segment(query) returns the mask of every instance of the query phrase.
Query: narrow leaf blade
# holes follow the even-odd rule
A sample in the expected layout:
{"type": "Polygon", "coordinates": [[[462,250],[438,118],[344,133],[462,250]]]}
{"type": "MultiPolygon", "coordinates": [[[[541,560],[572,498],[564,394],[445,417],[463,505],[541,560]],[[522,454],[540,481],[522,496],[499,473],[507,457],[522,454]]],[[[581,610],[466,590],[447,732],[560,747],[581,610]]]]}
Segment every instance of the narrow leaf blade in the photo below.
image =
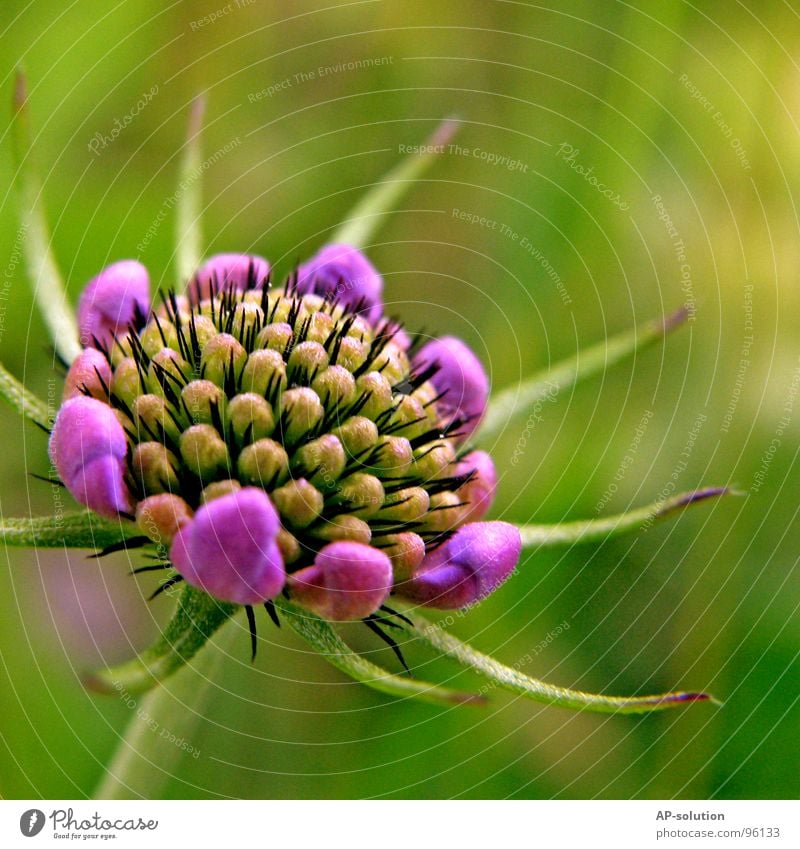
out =
{"type": "Polygon", "coordinates": [[[50,415],[46,403],[31,392],[7,370],[4,366],[0,363],[0,395],[13,409],[48,432],[51,426],[50,415]]]}
{"type": "Polygon", "coordinates": [[[202,222],[201,218],[202,202],[202,151],[201,138],[203,118],[205,110],[205,97],[199,94],[191,104],[186,140],[181,157],[180,177],[176,215],[176,247],[178,287],[182,288],[198,268],[202,257],[202,222]]]}
{"type": "Polygon", "coordinates": [[[411,155],[396,166],[378,183],[374,185],[356,205],[345,218],[344,223],[336,230],[331,238],[332,243],[347,244],[362,249],[367,246],[373,235],[383,223],[385,216],[395,208],[398,202],[430,166],[444,146],[452,139],[458,126],[458,121],[452,117],[442,122],[422,147],[424,152],[411,155]]]}
{"type": "Polygon", "coordinates": [[[42,187],[33,165],[31,153],[32,142],[27,102],[26,80],[23,73],[18,69],[13,100],[12,135],[14,155],[14,182],[18,198],[19,224],[27,274],[38,308],[48,329],[56,351],[66,363],[71,363],[81,351],[77,323],[72,309],[67,299],[64,284],[51,248],[51,239],[42,202],[42,187]]]}
{"type": "Polygon", "coordinates": [[[85,679],[87,688],[100,692],[109,693],[119,692],[137,693],[146,691],[167,679],[193,658],[205,645],[215,632],[239,609],[237,605],[221,602],[189,586],[184,586],[175,611],[161,638],[151,647],[128,662],[96,672],[85,679]]]}
{"type": "Polygon", "coordinates": [[[282,598],[276,598],[274,602],[276,607],[297,633],[335,667],[361,683],[393,696],[414,698],[438,705],[480,704],[484,700],[478,695],[456,691],[417,679],[393,675],[350,649],[329,623],[321,619],[314,614],[282,598]]]}
{"type": "Polygon", "coordinates": [[[105,519],[90,511],[78,513],[69,513],[54,517],[0,518],[0,534],[5,545],[19,547],[64,548],[81,548],[102,549],[122,543],[126,540],[141,536],[141,532],[134,523],[120,519],[116,521],[105,519]]]}
{"type": "Polygon", "coordinates": [[[546,371],[536,374],[519,385],[501,391],[490,399],[484,419],[475,438],[479,442],[486,443],[497,437],[508,424],[527,414],[532,405],[562,393],[568,388],[602,372],[637,352],[660,340],[685,322],[688,316],[687,310],[682,308],[669,316],[648,322],[619,334],[581,351],[546,371]]]}
{"type": "Polygon", "coordinates": [[[411,605],[402,604],[403,613],[413,622],[413,633],[430,647],[453,658],[463,665],[485,676],[492,682],[492,686],[498,686],[538,702],[570,709],[609,713],[644,713],[662,710],[699,701],[711,701],[709,694],[694,692],[675,692],[655,695],[622,697],[593,694],[552,685],[526,675],[497,661],[456,638],[419,614],[411,605]]]}
{"type": "Polygon", "coordinates": [[[592,520],[583,520],[550,524],[528,524],[518,526],[524,547],[547,548],[602,541],[630,532],[647,528],[656,521],[670,516],[702,501],[733,494],[728,487],[709,487],[693,491],[683,493],[668,499],[662,499],[645,506],[619,514],[592,520]]]}

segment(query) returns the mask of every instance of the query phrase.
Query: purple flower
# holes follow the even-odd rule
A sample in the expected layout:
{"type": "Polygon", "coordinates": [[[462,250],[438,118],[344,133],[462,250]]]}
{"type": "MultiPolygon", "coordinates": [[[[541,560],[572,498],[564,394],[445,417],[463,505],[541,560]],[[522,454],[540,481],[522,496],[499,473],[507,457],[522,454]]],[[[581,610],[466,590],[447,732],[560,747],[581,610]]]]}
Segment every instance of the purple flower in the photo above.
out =
{"type": "Polygon", "coordinates": [[[332,244],[324,247],[310,260],[298,267],[297,290],[299,294],[316,294],[322,296],[334,296],[339,303],[350,308],[358,308],[372,324],[376,324],[382,316],[383,307],[381,298],[383,282],[381,277],[367,258],[357,249],[348,245],[332,244]]]}
{"type": "Polygon", "coordinates": [[[199,509],[192,520],[185,525],[173,540],[169,556],[175,568],[189,584],[221,600],[244,605],[258,604],[274,597],[282,590],[285,582],[284,562],[276,541],[280,527],[279,516],[267,494],[257,487],[246,487],[211,501],[199,509]]]}
{"type": "Polygon", "coordinates": [[[483,451],[472,451],[455,465],[455,477],[471,475],[470,479],[458,490],[459,497],[464,501],[469,503],[469,507],[463,518],[463,523],[480,521],[490,509],[495,496],[497,484],[497,476],[493,460],[489,454],[483,451]]]}
{"type": "Polygon", "coordinates": [[[112,375],[110,364],[103,353],[94,348],[85,348],[72,363],[66,377],[63,396],[64,400],[88,393],[93,397],[102,400],[108,400],[108,390],[111,385],[112,375]]]}
{"type": "Polygon", "coordinates": [[[292,597],[296,601],[326,619],[336,621],[355,620],[365,618],[379,608],[389,595],[392,583],[392,567],[389,558],[380,550],[358,542],[341,541],[328,544],[318,552],[314,564],[291,575],[289,581],[292,597]]]}
{"type": "Polygon", "coordinates": [[[455,337],[440,337],[425,344],[415,355],[412,362],[416,370],[421,371],[427,367],[436,366],[437,370],[430,380],[438,392],[443,394],[437,405],[442,414],[452,420],[462,420],[457,432],[465,438],[476,429],[485,411],[489,392],[489,382],[482,365],[470,348],[455,337]]]}
{"type": "Polygon", "coordinates": [[[133,509],[133,498],[124,479],[128,446],[124,430],[113,410],[104,403],[94,398],[81,396],[70,399],[63,404],[55,421],[49,444],[50,456],[62,480],[76,500],[103,516],[115,517],[120,513],[131,513],[133,509]]]}
{"type": "Polygon", "coordinates": [[[521,536],[516,526],[503,522],[476,522],[462,527],[448,541],[428,555],[412,579],[398,585],[396,589],[399,594],[419,604],[444,609],[462,608],[472,604],[487,596],[509,577],[518,563],[521,550],[521,536]]]}
{"type": "Polygon", "coordinates": [[[230,289],[241,291],[257,288],[262,288],[269,275],[270,265],[266,259],[256,255],[233,253],[216,254],[205,262],[195,274],[188,287],[188,295],[192,303],[198,303],[210,297],[212,288],[218,294],[230,289]]]}
{"type": "Polygon", "coordinates": [[[145,267],[135,260],[123,260],[110,265],[88,283],[80,298],[77,311],[81,344],[85,347],[96,347],[95,338],[101,346],[110,347],[115,335],[126,331],[132,323],[138,325],[144,322],[150,310],[149,276],[145,267]]]}

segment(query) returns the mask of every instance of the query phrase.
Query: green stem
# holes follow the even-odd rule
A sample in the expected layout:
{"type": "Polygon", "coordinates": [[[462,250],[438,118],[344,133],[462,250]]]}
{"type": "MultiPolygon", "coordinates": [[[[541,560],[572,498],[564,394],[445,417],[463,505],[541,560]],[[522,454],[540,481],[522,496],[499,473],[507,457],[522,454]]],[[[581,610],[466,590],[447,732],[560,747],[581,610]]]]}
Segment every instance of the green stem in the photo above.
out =
{"type": "Polygon", "coordinates": [[[16,411],[45,430],[49,432],[51,426],[50,415],[46,403],[29,390],[8,371],[4,366],[0,363],[0,396],[16,411]]]}
{"type": "Polygon", "coordinates": [[[111,521],[88,511],[80,513],[69,513],[54,517],[0,518],[0,537],[6,546],[45,548],[75,548],[102,549],[141,536],[141,531],[133,523],[122,520],[111,521]]]}
{"type": "Polygon", "coordinates": [[[601,541],[623,534],[646,528],[656,521],[704,500],[731,494],[731,490],[723,487],[710,487],[681,494],[669,499],[664,499],[624,513],[592,520],[582,520],[552,524],[530,524],[518,526],[524,547],[554,547],[601,541]]]}
{"type": "Polygon", "coordinates": [[[140,698],[126,691],[119,691],[120,698],[135,712],[94,794],[95,799],[163,798],[165,788],[176,773],[180,760],[187,756],[186,751],[173,740],[184,741],[197,750],[196,732],[203,715],[203,708],[207,703],[228,655],[235,653],[233,646],[242,627],[229,621],[198,657],[195,663],[186,666],[171,679],[168,686],[163,684],[140,698]]]}
{"type": "Polygon", "coordinates": [[[179,190],[176,218],[177,287],[183,288],[199,266],[203,250],[202,243],[202,181],[199,176],[202,170],[201,141],[202,124],[205,107],[205,98],[201,94],[194,99],[191,106],[186,139],[181,160],[179,190]]]}

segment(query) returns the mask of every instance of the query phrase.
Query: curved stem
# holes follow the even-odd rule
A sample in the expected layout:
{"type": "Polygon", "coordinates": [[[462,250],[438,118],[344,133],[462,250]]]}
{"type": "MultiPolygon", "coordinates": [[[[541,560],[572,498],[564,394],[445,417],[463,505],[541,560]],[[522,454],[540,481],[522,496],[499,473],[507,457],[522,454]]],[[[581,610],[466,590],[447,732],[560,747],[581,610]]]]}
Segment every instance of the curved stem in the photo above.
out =
{"type": "Polygon", "coordinates": [[[183,668],[167,684],[162,684],[142,697],[135,697],[123,689],[118,694],[134,713],[94,794],[93,799],[107,799],[162,798],[165,787],[176,773],[177,764],[190,752],[189,745],[198,750],[193,738],[201,721],[204,707],[218,678],[221,668],[241,629],[232,622],[227,622],[197,657],[196,662],[183,668]]]}

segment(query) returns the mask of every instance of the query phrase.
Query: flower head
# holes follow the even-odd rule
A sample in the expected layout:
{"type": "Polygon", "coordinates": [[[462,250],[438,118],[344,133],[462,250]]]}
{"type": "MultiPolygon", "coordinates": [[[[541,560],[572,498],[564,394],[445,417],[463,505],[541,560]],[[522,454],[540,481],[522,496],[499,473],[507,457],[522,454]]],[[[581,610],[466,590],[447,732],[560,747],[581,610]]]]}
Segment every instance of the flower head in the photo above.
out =
{"type": "Polygon", "coordinates": [[[490,457],[481,451],[458,457],[461,444],[483,414],[488,390],[484,369],[463,342],[449,338],[430,341],[410,360],[409,341],[397,323],[383,316],[380,276],[360,251],[342,244],[323,248],[280,287],[272,288],[267,260],[251,255],[223,254],[210,258],[189,281],[186,297],[171,294],[160,307],[141,316],[142,298],[134,299],[125,279],[147,280],[137,263],[116,263],[93,280],[81,302],[101,306],[106,331],[74,361],[67,379],[68,398],[54,429],[50,450],[64,482],[77,498],[104,515],[134,514],[143,533],[157,543],[170,543],[170,560],[180,579],[222,601],[246,605],[268,601],[282,592],[328,620],[370,617],[394,591],[447,607],[481,598],[508,573],[515,548],[511,526],[467,523],[483,517],[492,501],[497,478],[490,457]]]}

